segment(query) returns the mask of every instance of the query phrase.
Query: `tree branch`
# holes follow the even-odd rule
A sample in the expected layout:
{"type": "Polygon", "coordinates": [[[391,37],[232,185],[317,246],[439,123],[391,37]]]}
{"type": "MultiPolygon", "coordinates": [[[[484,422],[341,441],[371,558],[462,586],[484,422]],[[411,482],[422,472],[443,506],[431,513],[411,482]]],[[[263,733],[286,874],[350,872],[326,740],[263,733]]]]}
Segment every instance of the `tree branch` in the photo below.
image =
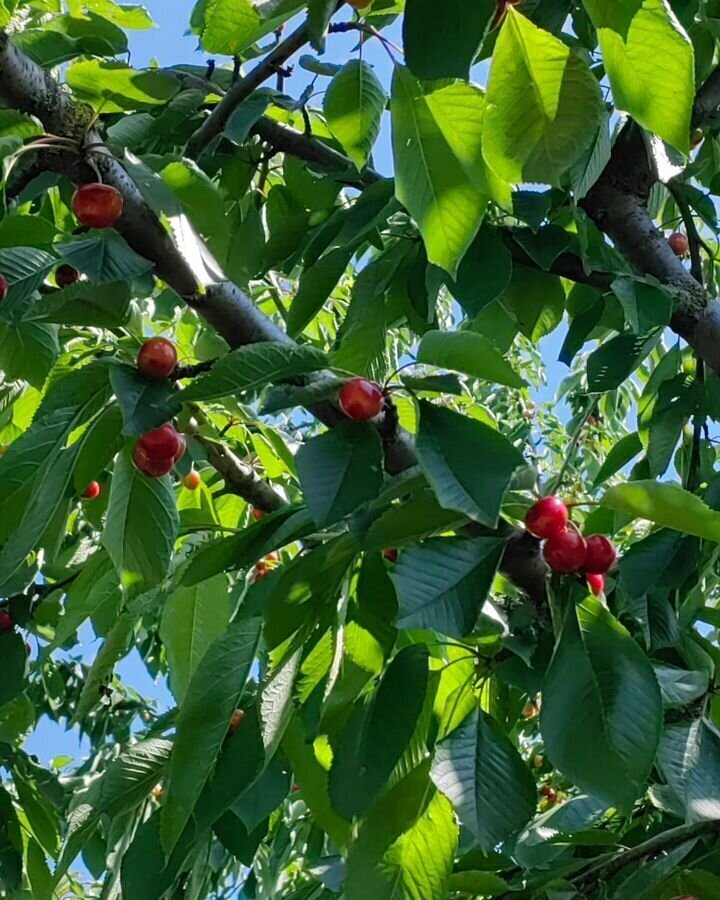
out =
{"type": "MultiPolygon", "coordinates": [[[[248,295],[230,282],[211,284],[203,294],[191,267],[123,167],[109,152],[103,149],[92,156],[104,182],[117,188],[124,196],[124,212],[116,227],[136,251],[154,263],[156,274],[172,287],[234,348],[255,342],[278,341],[291,345],[292,341],[274,322],[258,310],[248,295]]],[[[83,142],[103,146],[101,137],[91,126],[94,116],[90,108],[75,102],[49,75],[12,45],[4,32],[0,31],[0,100],[15,108],[38,117],[48,131],[77,140],[79,149],[83,142]]],[[[203,444],[210,459],[237,492],[261,508],[275,508],[280,497],[228,451],[210,441],[203,444]]],[[[356,171],[348,159],[320,142],[268,119],[259,126],[278,150],[288,152],[301,147],[317,165],[341,166],[351,173],[356,171]]],[[[80,154],[52,149],[41,152],[46,167],[79,184],[95,181],[98,175],[80,154]]],[[[392,434],[383,433],[386,469],[391,475],[406,470],[417,463],[412,436],[397,427],[392,434]]],[[[344,418],[339,409],[328,400],[310,407],[310,411],[330,428],[344,418]]],[[[532,590],[534,563],[531,558],[526,578],[522,572],[522,562],[519,558],[511,566],[522,589],[532,590]]],[[[369,170],[349,183],[367,184],[380,178],[378,173],[369,170]]],[[[280,60],[275,52],[264,63],[275,66],[280,60]]],[[[284,43],[284,54],[290,41],[300,41],[297,32],[284,43]]]]}
{"type": "Polygon", "coordinates": [[[265,116],[256,123],[251,131],[269,143],[277,151],[287,153],[333,174],[337,174],[343,183],[361,188],[384,178],[381,174],[370,168],[365,168],[360,174],[350,159],[321,141],[265,116]]]}
{"type": "Polygon", "coordinates": [[[689,840],[703,836],[720,833],[720,821],[713,820],[700,822],[681,826],[665,831],[634,847],[614,855],[610,859],[593,866],[572,880],[577,884],[582,885],[608,880],[624,868],[638,861],[654,857],[662,852],[673,848],[689,840]]]}
{"type": "Polygon", "coordinates": [[[237,107],[268,79],[277,73],[279,67],[309,40],[307,23],[304,23],[285,39],[246,76],[234,83],[214,109],[190,139],[187,149],[188,156],[197,158],[224,129],[230,117],[237,107]]]}
{"type": "Polygon", "coordinates": [[[242,462],[227,446],[196,433],[192,436],[204,449],[211,464],[222,476],[228,491],[245,499],[255,507],[265,512],[272,512],[287,505],[286,500],[269,484],[261,479],[252,467],[242,462]]]}

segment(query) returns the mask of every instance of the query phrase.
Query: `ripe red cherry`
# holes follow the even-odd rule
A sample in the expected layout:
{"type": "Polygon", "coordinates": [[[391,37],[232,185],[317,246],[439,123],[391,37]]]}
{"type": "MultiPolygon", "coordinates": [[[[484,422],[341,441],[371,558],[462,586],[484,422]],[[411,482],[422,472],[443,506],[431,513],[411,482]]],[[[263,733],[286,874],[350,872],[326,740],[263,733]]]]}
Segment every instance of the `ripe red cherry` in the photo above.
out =
{"type": "Polygon", "coordinates": [[[185,454],[187,449],[187,444],[185,436],[181,433],[177,433],[179,443],[178,448],[176,452],[173,457],[173,462],[176,463],[180,461],[185,454]]]}
{"type": "Polygon", "coordinates": [[[679,232],[673,232],[668,238],[668,243],[673,252],[680,257],[684,256],[688,252],[689,246],[689,242],[687,236],[679,232]]]}
{"type": "Polygon", "coordinates": [[[75,283],[79,280],[80,274],[72,265],[64,264],[57,268],[55,275],[56,284],[61,288],[69,286],[75,283]]]}
{"type": "Polygon", "coordinates": [[[604,593],[605,583],[605,576],[602,574],[591,574],[593,573],[585,575],[587,584],[590,590],[595,596],[599,596],[604,593]]]}
{"type": "Polygon", "coordinates": [[[142,447],[138,441],[133,450],[133,460],[137,468],[147,476],[156,478],[164,475],[170,472],[174,465],[174,460],[172,458],[165,458],[153,459],[142,447]]]}
{"type": "Polygon", "coordinates": [[[385,399],[381,388],[376,384],[361,377],[349,379],[340,389],[338,399],[340,407],[344,414],[355,421],[365,421],[373,418],[379,414],[384,407],[385,399]]]}
{"type": "Polygon", "coordinates": [[[251,510],[251,515],[254,521],[258,521],[265,517],[266,513],[262,510],[258,508],[254,507],[251,510]]]}
{"type": "Polygon", "coordinates": [[[553,788],[548,785],[542,785],[540,788],[540,794],[546,798],[550,803],[554,803],[557,799],[557,793],[553,788]]]}
{"type": "Polygon", "coordinates": [[[151,430],[140,437],[138,445],[149,458],[154,461],[165,460],[174,463],[177,455],[184,447],[179,435],[171,423],[167,423],[156,429],[151,430]]]}
{"type": "Polygon", "coordinates": [[[383,555],[385,559],[386,559],[392,563],[396,562],[398,558],[398,550],[393,548],[394,549],[388,549],[383,551],[383,555]]]}
{"type": "Polygon", "coordinates": [[[99,496],[101,492],[101,488],[100,484],[96,481],[91,481],[83,492],[82,495],[83,498],[89,500],[94,500],[99,496]]]}
{"type": "Polygon", "coordinates": [[[528,511],[525,517],[525,525],[532,534],[539,538],[548,538],[565,530],[567,526],[569,516],[566,504],[556,496],[548,496],[537,501],[528,511]]]}
{"type": "Polygon", "coordinates": [[[552,570],[559,573],[568,573],[580,570],[585,562],[587,550],[584,538],[574,530],[568,530],[555,534],[547,539],[543,546],[543,556],[552,570]]]}
{"type": "Polygon", "coordinates": [[[166,378],[172,374],[176,367],[178,360],[176,348],[172,342],[162,337],[155,337],[144,342],[138,354],[137,365],[139,371],[145,375],[156,378],[166,378]]]}
{"type": "Polygon", "coordinates": [[[191,491],[197,490],[201,482],[201,477],[197,471],[193,469],[181,480],[185,488],[191,491]]]}
{"type": "Polygon", "coordinates": [[[0,633],[4,633],[9,631],[13,629],[14,625],[14,621],[10,613],[6,610],[2,610],[0,613],[0,633]]]}
{"type": "Polygon", "coordinates": [[[73,212],[81,224],[96,228],[104,228],[112,226],[122,215],[124,202],[122,194],[113,186],[97,183],[83,185],[76,190],[72,198],[71,204],[73,212]]]}
{"type": "Polygon", "coordinates": [[[237,729],[245,717],[245,712],[241,709],[237,709],[233,712],[228,731],[230,735],[234,734],[237,729]]]}
{"type": "Polygon", "coordinates": [[[6,298],[9,288],[8,282],[4,276],[0,274],[0,302],[6,298]]]}
{"type": "Polygon", "coordinates": [[[600,535],[592,535],[586,539],[587,553],[583,569],[587,574],[603,574],[611,569],[615,563],[617,556],[617,552],[615,546],[606,536],[600,535]]]}

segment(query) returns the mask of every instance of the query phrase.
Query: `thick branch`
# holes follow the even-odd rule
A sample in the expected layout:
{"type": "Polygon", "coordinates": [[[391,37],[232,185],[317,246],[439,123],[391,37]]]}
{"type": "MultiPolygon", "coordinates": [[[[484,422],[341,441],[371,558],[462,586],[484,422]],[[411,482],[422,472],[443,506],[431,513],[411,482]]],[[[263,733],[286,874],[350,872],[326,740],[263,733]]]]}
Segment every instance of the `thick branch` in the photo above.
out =
{"type": "Polygon", "coordinates": [[[187,151],[189,156],[197,158],[224,129],[230,117],[237,107],[267,80],[273,76],[282,64],[309,40],[307,24],[303,24],[284,40],[247,75],[232,86],[189,141],[187,151]]]}
{"type": "Polygon", "coordinates": [[[222,476],[228,491],[245,499],[255,507],[265,512],[272,512],[286,505],[285,499],[270,485],[261,479],[252,467],[244,463],[226,446],[196,433],[194,438],[204,449],[211,464],[222,476]]]}

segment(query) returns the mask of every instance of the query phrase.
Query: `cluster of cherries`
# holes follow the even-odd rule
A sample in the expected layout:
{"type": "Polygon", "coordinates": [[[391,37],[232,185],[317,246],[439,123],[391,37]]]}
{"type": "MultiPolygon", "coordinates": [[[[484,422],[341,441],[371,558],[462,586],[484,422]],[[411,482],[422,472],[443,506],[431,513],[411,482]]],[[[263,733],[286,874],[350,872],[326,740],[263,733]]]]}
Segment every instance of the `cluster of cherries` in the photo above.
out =
{"type": "Polygon", "coordinates": [[[539,500],[530,508],[525,517],[525,526],[535,536],[544,540],[542,551],[544,559],[553,571],[564,574],[579,573],[584,575],[592,592],[597,596],[603,593],[605,584],[605,575],[616,562],[617,552],[613,543],[605,535],[593,535],[586,538],[570,523],[567,505],[559,497],[549,496],[539,500]]]}

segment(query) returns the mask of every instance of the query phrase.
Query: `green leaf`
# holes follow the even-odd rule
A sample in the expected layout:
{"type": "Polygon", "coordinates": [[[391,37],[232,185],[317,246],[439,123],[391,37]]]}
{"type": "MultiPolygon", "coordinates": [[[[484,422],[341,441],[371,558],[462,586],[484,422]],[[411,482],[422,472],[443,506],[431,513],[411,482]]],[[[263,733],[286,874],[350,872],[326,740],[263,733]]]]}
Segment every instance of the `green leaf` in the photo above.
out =
{"type": "Polygon", "coordinates": [[[450,291],[462,306],[468,316],[475,316],[504,291],[511,277],[513,266],[511,254],[501,237],[499,230],[484,223],[461,261],[455,281],[449,280],[448,285],[450,291]]]}
{"type": "Polygon", "coordinates": [[[86,9],[94,11],[109,21],[123,29],[130,29],[143,30],[153,27],[154,23],[147,9],[140,5],[122,5],[110,0],[83,0],[83,5],[86,9]]]}
{"type": "Polygon", "coordinates": [[[429,260],[455,277],[461,260],[478,231],[490,196],[482,153],[480,131],[485,102],[481,91],[469,85],[423,86],[403,66],[395,66],[391,100],[396,196],[417,222],[424,240],[429,260]]]}
{"type": "Polygon", "coordinates": [[[399,607],[398,627],[432,629],[451,637],[462,637],[473,630],[491,586],[504,546],[504,541],[493,538],[470,539],[458,537],[450,538],[439,537],[430,539],[418,545],[407,548],[400,556],[393,573],[398,595],[399,607]]]}
{"type": "Polygon", "coordinates": [[[328,25],[332,16],[335,12],[337,8],[337,4],[336,0],[308,0],[307,6],[308,10],[307,25],[312,47],[320,53],[323,53],[325,49],[325,37],[328,25]]]}
{"type": "Polygon", "coordinates": [[[134,617],[126,611],[117,620],[109,632],[92,665],[87,675],[74,712],[73,722],[79,723],[99,705],[101,687],[109,680],[116,664],[129,650],[130,639],[134,628],[134,617]]]}
{"type": "Polygon", "coordinates": [[[451,332],[429,331],[424,334],[418,349],[417,362],[455,370],[470,376],[479,378],[516,388],[524,387],[526,383],[512,368],[503,356],[486,337],[471,331],[455,331],[451,332]]]}
{"type": "Polygon", "coordinates": [[[123,582],[131,584],[139,583],[146,589],[159,583],[166,575],[170,562],[179,522],[174,490],[169,476],[151,478],[139,472],[132,463],[130,450],[126,448],[117,458],[111,488],[105,527],[102,540],[123,582]]]}
{"type": "Polygon", "coordinates": [[[717,819],[720,815],[720,737],[715,729],[702,718],[687,722],[680,722],[666,726],[658,749],[658,765],[668,784],[673,790],[685,808],[687,821],[692,822],[717,819]]]}
{"type": "Polygon", "coordinates": [[[296,336],[302,332],[320,310],[346,270],[353,251],[351,247],[342,247],[331,250],[322,256],[311,266],[305,269],[300,277],[297,292],[290,307],[287,324],[288,332],[291,336],[296,336]]]}
{"type": "Polygon", "coordinates": [[[554,841],[576,834],[580,831],[592,828],[607,812],[607,804],[586,794],[568,798],[564,803],[556,805],[534,819],[522,833],[516,842],[513,854],[524,868],[536,868],[545,867],[555,859],[565,854],[566,848],[554,841]]]}
{"type": "Polygon", "coordinates": [[[179,704],[183,702],[191,677],[210,646],[226,629],[230,616],[230,599],[226,577],[218,575],[193,587],[180,587],[173,591],[165,602],[159,632],[167,655],[171,688],[179,704]]]}
{"type": "Polygon", "coordinates": [[[37,548],[48,526],[65,502],[70,483],[75,456],[75,447],[59,453],[53,457],[42,474],[42,479],[34,489],[31,502],[20,523],[0,550],[0,591],[7,589],[15,575],[24,567],[28,554],[37,548]]]}
{"type": "Polygon", "coordinates": [[[15,327],[0,323],[0,367],[8,378],[25,380],[38,389],[42,387],[60,352],[57,325],[32,322],[23,322],[15,327]]]}
{"type": "Polygon", "coordinates": [[[619,276],[611,283],[612,291],[619,300],[624,310],[626,322],[634,334],[645,335],[654,328],[663,327],[669,324],[673,309],[673,300],[670,294],[659,285],[650,283],[627,276],[619,276]]]}
{"type": "Polygon", "coordinates": [[[119,327],[127,323],[130,315],[130,290],[125,282],[106,283],[100,291],[97,285],[84,282],[80,282],[63,289],[48,297],[43,297],[35,306],[30,315],[33,320],[49,322],[70,326],[74,325],[105,328],[119,327]]]}
{"type": "Polygon", "coordinates": [[[230,569],[237,570],[251,565],[266,554],[303,537],[313,529],[314,524],[308,511],[304,508],[286,507],[250,526],[238,534],[228,538],[217,540],[203,546],[196,551],[183,575],[181,583],[185,586],[192,586],[212,577],[220,572],[230,569]]]}
{"type": "Polygon", "coordinates": [[[140,109],[164,104],[178,92],[180,85],[179,80],[163,71],[150,69],[136,70],[123,63],[97,60],[84,60],[73,63],[68,69],[66,75],[67,84],[80,99],[91,104],[106,113],[140,109]]]}
{"type": "Polygon", "coordinates": [[[28,657],[25,641],[19,633],[12,631],[0,634],[0,651],[3,661],[3,676],[0,680],[0,707],[20,696],[27,685],[25,679],[28,657]]]}
{"type": "Polygon", "coordinates": [[[0,268],[8,284],[8,292],[0,309],[0,321],[18,324],[27,308],[31,297],[40,286],[57,261],[55,257],[44,251],[34,247],[19,247],[16,246],[0,250],[0,268]]]}
{"type": "Polygon", "coordinates": [[[288,726],[294,710],[293,701],[293,694],[295,682],[301,660],[301,651],[297,651],[276,670],[272,672],[268,681],[263,687],[260,702],[260,715],[263,742],[268,758],[273,757],[288,726]]]}
{"type": "Polygon", "coordinates": [[[331,81],[325,95],[323,109],[329,129],[359,169],[365,165],[380,131],[380,125],[387,98],[382,85],[369,64],[361,60],[354,59],[349,61],[331,81]]]}
{"type": "Polygon", "coordinates": [[[510,182],[540,182],[560,187],[568,170],[591,147],[595,132],[605,115],[599,84],[583,59],[558,38],[537,26],[510,6],[496,43],[488,84],[487,105],[483,130],[483,143],[486,160],[499,176],[510,182]]]}
{"type": "Polygon", "coordinates": [[[300,718],[296,715],[290,722],[283,739],[283,749],[291,763],[294,777],[302,791],[303,799],[311,811],[315,822],[340,846],[346,846],[350,836],[350,825],[337,814],[330,804],[328,789],[328,772],[318,761],[314,751],[312,741],[305,732],[300,718]]]}
{"type": "Polygon", "coordinates": [[[451,891],[459,892],[486,897],[500,896],[511,890],[510,885],[501,877],[491,872],[475,870],[464,870],[450,874],[449,885],[451,891]]]}
{"type": "Polygon", "coordinates": [[[546,748],[555,766],[583,790],[624,812],[628,811],[643,789],[656,753],[662,725],[662,706],[659,688],[648,659],[623,626],[592,596],[568,611],[561,636],[545,680],[540,725],[546,748]]]}
{"type": "Polygon", "coordinates": [[[622,438],[613,446],[594,479],[593,487],[601,484],[619,471],[642,451],[642,443],[637,431],[622,438]]]}
{"type": "Polygon", "coordinates": [[[272,383],[325,368],[329,363],[324,353],[310,346],[294,346],[279,342],[264,342],[239,348],[228,353],[218,361],[210,372],[198,378],[179,395],[182,401],[215,399],[243,391],[255,390],[272,383]]]}
{"type": "Polygon", "coordinates": [[[471,66],[474,62],[486,29],[495,11],[495,4],[489,0],[469,4],[464,0],[451,0],[441,8],[431,0],[407,0],[403,20],[403,43],[407,64],[417,78],[428,81],[445,78],[468,79],[471,66]]]}
{"type": "Polygon", "coordinates": [[[204,27],[202,31],[202,46],[207,52],[225,55],[239,55],[264,35],[278,27],[303,5],[296,0],[278,0],[266,3],[254,3],[250,0],[208,0],[203,6],[204,12],[204,27]]]}
{"type": "Polygon", "coordinates": [[[308,407],[325,400],[335,399],[345,380],[331,373],[318,376],[307,386],[287,384],[282,384],[269,388],[263,395],[260,410],[262,414],[270,414],[283,410],[303,406],[308,407]]]}
{"type": "Polygon", "coordinates": [[[36,712],[33,704],[26,694],[24,692],[0,708],[0,741],[11,744],[21,741],[36,722],[36,712]]]}
{"type": "Polygon", "coordinates": [[[0,786],[0,882],[7,891],[15,891],[20,888],[23,872],[23,860],[22,855],[23,843],[22,834],[15,809],[10,795],[4,787],[0,786]]]}
{"type": "Polygon", "coordinates": [[[98,477],[123,446],[122,427],[122,413],[116,404],[107,407],[92,421],[83,435],[80,449],[77,458],[73,478],[73,483],[77,493],[81,494],[90,482],[98,477]]]}
{"type": "Polygon", "coordinates": [[[313,518],[321,526],[333,523],[356,510],[358,506],[375,498],[382,484],[382,445],[375,429],[366,423],[342,422],[332,430],[312,438],[302,445],[296,456],[296,465],[304,496],[313,518]]]}
{"type": "Polygon", "coordinates": [[[66,263],[71,265],[87,277],[95,285],[129,280],[145,274],[153,268],[153,264],[130,248],[121,236],[110,228],[103,232],[101,237],[85,238],[71,242],[58,244],[57,249],[66,263]]]}
{"type": "Polygon", "coordinates": [[[588,389],[592,392],[603,392],[617,389],[641,363],[656,345],[660,333],[656,331],[648,335],[640,336],[630,333],[623,333],[605,342],[592,353],[587,361],[587,369],[588,389]]]}
{"type": "Polygon", "coordinates": [[[180,409],[179,394],[170,380],[153,378],[141,374],[135,367],[122,364],[115,364],[110,367],[110,381],[123,417],[123,434],[133,436],[139,436],[168,422],[180,409]]]}
{"type": "Polygon", "coordinates": [[[652,586],[662,583],[668,567],[672,565],[682,539],[679,533],[670,529],[660,529],[635,542],[622,556],[619,562],[619,570],[622,584],[632,598],[643,597],[652,586]]]}
{"type": "Polygon", "coordinates": [[[424,376],[416,376],[401,374],[400,377],[401,382],[411,391],[438,394],[451,394],[457,396],[463,396],[463,388],[459,378],[455,375],[451,374],[440,374],[424,376]]]}
{"type": "Polygon", "coordinates": [[[235,143],[242,144],[247,140],[253,127],[265,113],[272,100],[272,92],[267,89],[259,89],[251,94],[248,99],[238,105],[228,120],[223,133],[235,143]]]}
{"type": "Polygon", "coordinates": [[[666,527],[692,535],[714,541],[720,541],[720,513],[711,509],[698,497],[685,490],[677,484],[648,481],[629,482],[609,488],[600,500],[602,506],[635,518],[644,518],[666,527]]]}
{"type": "Polygon", "coordinates": [[[420,420],[416,443],[420,464],[442,507],[465,513],[470,518],[490,527],[496,527],[503,499],[514,473],[524,462],[522,455],[508,440],[492,427],[443,407],[419,400],[420,420]]]}
{"type": "Polygon", "coordinates": [[[655,664],[653,668],[661,691],[664,707],[686,706],[707,693],[709,685],[709,681],[707,673],[699,671],[690,671],[671,666],[655,664]]]}
{"type": "Polygon", "coordinates": [[[611,86],[616,107],[626,112],[641,125],[684,153],[689,151],[690,121],[695,92],[693,45],[670,7],[661,0],[646,0],[631,4],[618,4],[608,0],[584,0],[584,5],[596,29],[604,67],[611,86]]]}
{"type": "Polygon", "coordinates": [[[393,770],[404,754],[414,733],[425,702],[429,676],[427,647],[417,644],[402,649],[390,663],[376,691],[368,709],[359,706],[344,728],[335,747],[329,782],[330,799],[334,808],[348,820],[364,814],[387,783],[393,770]]]}
{"type": "Polygon", "coordinates": [[[48,654],[70,639],[77,630],[87,619],[93,618],[102,608],[117,609],[121,598],[120,584],[117,574],[112,568],[112,563],[104,552],[100,551],[94,554],[85,564],[81,573],[68,588],[62,616],[57,623],[54,637],[47,650],[48,654]]]}
{"type": "Polygon", "coordinates": [[[161,833],[163,846],[167,854],[171,853],[190,818],[225,739],[232,715],[237,706],[257,650],[261,623],[259,619],[236,620],[209,649],[199,664],[192,677],[178,716],[176,736],[169,767],[167,797],[162,813],[161,833]]]}
{"type": "Polygon", "coordinates": [[[459,728],[437,746],[431,770],[431,777],[437,788],[451,800],[462,824],[472,832],[482,849],[489,852],[518,833],[534,814],[537,801],[537,791],[534,779],[513,744],[495,721],[481,709],[476,709],[459,728]],[[496,801],[502,796],[502,804],[496,801]]]}
{"type": "Polygon", "coordinates": [[[372,375],[376,369],[384,364],[387,330],[385,311],[385,292],[407,253],[405,242],[400,242],[365,266],[356,278],[352,293],[350,307],[336,338],[337,346],[331,356],[333,367],[361,374],[372,375]]]}
{"type": "Polygon", "coordinates": [[[464,516],[440,506],[434,493],[427,489],[416,492],[401,503],[393,503],[371,524],[363,540],[363,547],[367,550],[381,550],[400,547],[424,537],[460,526],[466,521],[464,516]]]}
{"type": "Polygon", "coordinates": [[[501,297],[502,305],[514,318],[520,331],[532,342],[536,344],[540,339],[554,330],[561,323],[565,305],[565,294],[560,280],[557,276],[520,265],[515,265],[509,285],[501,297]]]}
{"type": "Polygon", "coordinates": [[[362,824],[348,854],[344,892],[346,900],[440,900],[447,896],[449,879],[458,839],[458,830],[449,801],[428,783],[428,765],[423,764],[408,775],[378,802],[362,824]]]}

